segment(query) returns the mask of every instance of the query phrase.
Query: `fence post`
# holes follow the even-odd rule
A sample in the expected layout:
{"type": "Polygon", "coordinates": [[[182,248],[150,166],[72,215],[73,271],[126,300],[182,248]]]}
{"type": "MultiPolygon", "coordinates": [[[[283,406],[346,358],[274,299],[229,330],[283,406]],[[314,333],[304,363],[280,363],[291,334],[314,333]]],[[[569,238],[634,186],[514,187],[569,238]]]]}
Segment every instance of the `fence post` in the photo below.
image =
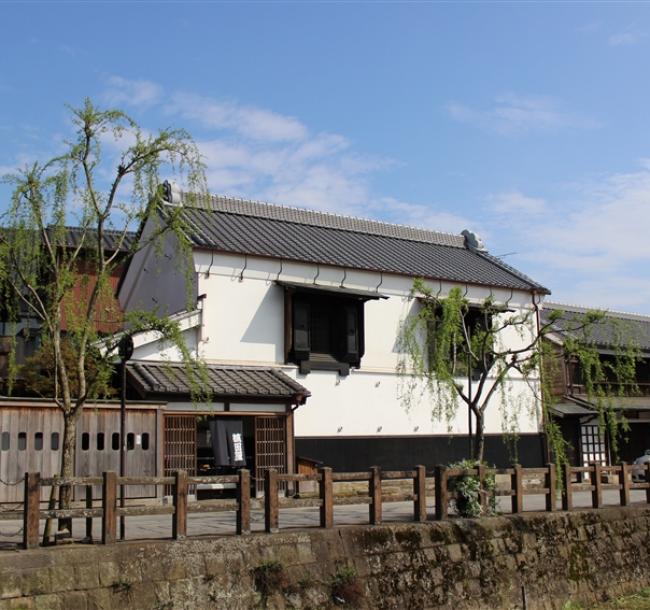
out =
{"type": "Polygon", "coordinates": [[[333,528],[333,488],[332,469],[329,467],[323,467],[319,469],[321,477],[319,483],[319,493],[321,501],[320,512],[320,526],[324,528],[333,528]]]}
{"type": "Polygon", "coordinates": [[[102,495],[102,544],[110,544],[115,542],[117,526],[116,515],[117,481],[117,474],[113,471],[108,471],[103,473],[102,495]]]}
{"type": "Polygon", "coordinates": [[[23,545],[25,549],[37,548],[39,543],[40,499],[40,473],[25,473],[24,486],[23,530],[23,545]]]}
{"type": "MultiPolygon", "coordinates": [[[[85,489],[85,505],[87,510],[92,510],[93,506],[93,489],[92,485],[87,485],[85,489]]],[[[86,522],[86,531],[85,540],[88,542],[92,542],[93,538],[93,534],[92,530],[93,526],[93,517],[86,517],[85,524],[86,522]]]]}
{"type": "Polygon", "coordinates": [[[600,508],[602,505],[602,480],[601,463],[593,463],[593,478],[592,503],[592,508],[600,508]]]}
{"type": "Polygon", "coordinates": [[[448,502],[449,502],[448,487],[447,466],[439,465],[435,467],[435,513],[437,521],[447,519],[448,515],[448,502]]]}
{"type": "Polygon", "coordinates": [[[276,533],[279,529],[279,512],[278,489],[278,472],[274,469],[267,469],[265,472],[264,490],[265,494],[264,502],[265,506],[265,531],[268,533],[276,533]]]}
{"type": "Polygon", "coordinates": [[[176,470],[174,473],[174,493],[173,497],[174,511],[172,526],[172,539],[182,539],[186,537],[187,531],[187,499],[188,491],[187,472],[184,470],[176,470]]]}
{"type": "Polygon", "coordinates": [[[650,462],[648,462],[644,465],[646,466],[645,472],[646,476],[646,482],[648,486],[646,489],[646,501],[649,505],[650,503],[650,462]]]}
{"type": "Polygon", "coordinates": [[[237,492],[236,534],[241,535],[250,534],[251,529],[250,518],[250,471],[246,469],[239,469],[239,478],[237,492]]]}
{"type": "Polygon", "coordinates": [[[572,477],[572,468],[570,464],[565,461],[562,466],[563,474],[563,483],[562,506],[564,511],[568,511],[573,510],[573,500],[572,477]]]}
{"type": "Polygon", "coordinates": [[[628,479],[628,474],[629,470],[628,466],[626,462],[621,462],[620,469],[619,478],[619,482],[621,487],[620,492],[620,502],[621,506],[628,506],[630,503],[630,483],[628,479]]]}
{"type": "Polygon", "coordinates": [[[382,521],[382,494],[381,471],[380,467],[376,466],[370,467],[371,475],[369,485],[369,489],[371,501],[369,507],[369,522],[373,525],[379,525],[382,521]]]}
{"type": "Polygon", "coordinates": [[[546,485],[548,488],[548,494],[546,497],[546,509],[548,512],[552,512],[556,510],[556,489],[557,487],[556,470],[555,464],[549,462],[548,467],[548,471],[546,475],[546,485]]]}
{"type": "Polygon", "coordinates": [[[513,473],[511,481],[513,495],[512,496],[512,513],[517,514],[523,512],[523,474],[521,465],[515,464],[513,467],[513,473]]]}
{"type": "Polygon", "coordinates": [[[414,497],[414,521],[419,522],[427,522],[426,490],[426,469],[424,465],[417,465],[415,468],[415,472],[413,489],[414,497]]]}

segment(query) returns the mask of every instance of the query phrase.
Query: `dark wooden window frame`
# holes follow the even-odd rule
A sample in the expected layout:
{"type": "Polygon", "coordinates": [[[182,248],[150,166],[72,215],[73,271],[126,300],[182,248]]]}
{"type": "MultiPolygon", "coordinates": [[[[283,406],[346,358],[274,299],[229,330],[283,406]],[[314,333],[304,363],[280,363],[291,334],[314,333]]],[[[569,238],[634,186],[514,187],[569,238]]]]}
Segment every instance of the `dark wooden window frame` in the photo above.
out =
{"type": "Polygon", "coordinates": [[[284,314],[285,342],[285,362],[297,364],[302,375],[315,370],[327,370],[336,371],[342,376],[348,375],[351,368],[359,368],[365,351],[364,320],[364,302],[372,299],[387,298],[382,295],[352,293],[347,294],[345,290],[320,289],[309,286],[299,287],[285,285],[284,314]],[[320,353],[312,349],[311,341],[313,324],[312,303],[318,307],[329,306],[334,313],[328,320],[331,326],[330,347],[329,353],[320,353]]]}

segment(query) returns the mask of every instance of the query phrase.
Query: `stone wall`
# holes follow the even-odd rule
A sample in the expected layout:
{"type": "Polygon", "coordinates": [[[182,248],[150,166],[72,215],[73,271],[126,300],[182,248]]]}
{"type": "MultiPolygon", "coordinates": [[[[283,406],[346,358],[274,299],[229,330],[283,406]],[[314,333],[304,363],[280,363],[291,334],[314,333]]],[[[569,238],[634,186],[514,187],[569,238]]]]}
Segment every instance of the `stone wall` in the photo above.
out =
{"type": "Polygon", "coordinates": [[[547,514],[539,513],[471,520],[375,526],[351,526],[328,530],[285,531],[278,534],[179,541],[128,542],[109,546],[76,545],[17,552],[0,552],[0,610],[21,608],[54,610],[133,609],[157,610],[221,608],[231,610],[257,608],[325,609],[340,606],[379,609],[459,608],[558,609],[570,598],[588,605],[650,585],[650,508],[611,508],[593,511],[547,514]]]}

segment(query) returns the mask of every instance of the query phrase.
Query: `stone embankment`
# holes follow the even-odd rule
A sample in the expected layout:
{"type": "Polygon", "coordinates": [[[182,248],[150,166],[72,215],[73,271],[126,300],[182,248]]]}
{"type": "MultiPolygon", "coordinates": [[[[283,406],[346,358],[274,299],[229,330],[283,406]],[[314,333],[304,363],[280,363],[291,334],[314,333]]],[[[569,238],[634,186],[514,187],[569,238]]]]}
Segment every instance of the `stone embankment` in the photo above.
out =
{"type": "Polygon", "coordinates": [[[221,608],[230,610],[258,608],[326,609],[341,606],[373,609],[478,608],[560,609],[569,598],[588,606],[650,585],[650,509],[633,507],[545,514],[535,513],[513,516],[439,522],[285,531],[278,534],[175,541],[128,542],[109,546],[76,545],[17,552],[0,552],[0,610],[23,608],[55,610],[136,609],[156,610],[221,608]]]}

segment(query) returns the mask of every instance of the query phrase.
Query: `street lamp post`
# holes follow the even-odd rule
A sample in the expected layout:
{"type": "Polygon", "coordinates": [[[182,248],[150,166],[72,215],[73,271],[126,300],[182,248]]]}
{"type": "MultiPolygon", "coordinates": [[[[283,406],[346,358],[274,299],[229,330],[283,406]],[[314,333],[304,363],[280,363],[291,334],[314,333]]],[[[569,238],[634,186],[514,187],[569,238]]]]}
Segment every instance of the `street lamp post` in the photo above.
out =
{"type": "MultiPolygon", "coordinates": [[[[119,469],[120,477],[126,477],[126,453],[127,449],[126,434],[126,363],[131,357],[133,353],[133,341],[131,335],[125,335],[120,341],[118,347],[118,351],[120,359],[120,373],[121,377],[120,400],[120,465],[119,469]]],[[[125,518],[123,514],[120,517],[120,539],[125,539],[125,518]]],[[[120,507],[125,508],[125,485],[120,485],[120,507]]]]}

